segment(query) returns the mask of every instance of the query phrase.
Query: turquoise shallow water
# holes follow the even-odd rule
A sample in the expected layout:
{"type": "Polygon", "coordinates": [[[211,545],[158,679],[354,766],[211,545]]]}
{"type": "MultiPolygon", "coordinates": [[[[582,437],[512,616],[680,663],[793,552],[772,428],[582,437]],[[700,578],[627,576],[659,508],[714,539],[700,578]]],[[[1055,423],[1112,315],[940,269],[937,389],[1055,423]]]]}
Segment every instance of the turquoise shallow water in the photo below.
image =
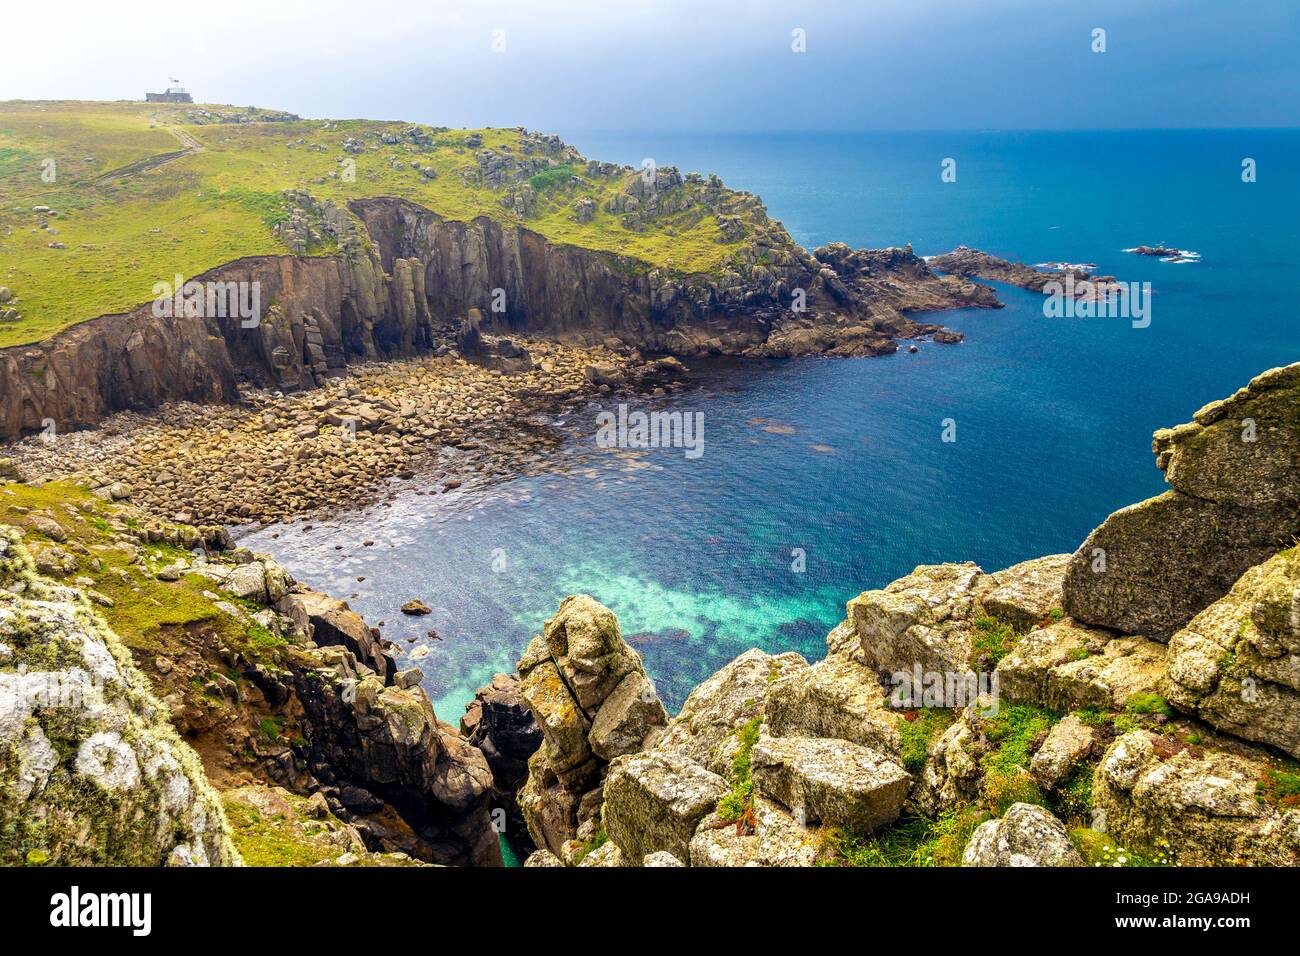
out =
{"type": "Polygon", "coordinates": [[[566,594],[585,590],[614,609],[670,707],[676,708],[693,685],[750,645],[822,656],[826,631],[842,617],[844,600],[928,562],[971,559],[991,570],[1036,555],[1071,550],[1109,511],[1163,490],[1149,449],[1152,429],[1186,420],[1202,403],[1228,394],[1264,368],[1300,360],[1300,317],[1295,294],[1300,135],[1295,131],[687,137],[565,133],[586,155],[638,164],[643,157],[721,174],[730,185],[758,192],[800,243],[903,244],[930,255],[963,243],[1022,261],[1090,262],[1121,279],[1153,283],[1152,325],[1142,330],[1116,319],[1044,319],[1038,295],[1001,287],[1007,309],[946,313],[941,320],[967,334],[967,342],[875,359],[692,363],[695,388],[667,399],[669,409],[704,413],[705,454],[690,460],[677,448],[632,455],[595,447],[596,407],[569,415],[555,426],[567,437],[544,474],[434,499],[413,495],[332,521],[259,530],[245,542],[279,556],[299,578],[343,596],[402,645],[433,627],[441,636],[421,663],[438,715],[451,722],[492,671],[511,669],[525,643],[566,594]],[[1123,248],[1158,241],[1202,253],[1197,264],[1171,264],[1125,254],[1123,248]],[[436,608],[429,619],[404,619],[396,607],[415,596],[436,608]],[[958,160],[957,183],[940,183],[939,164],[947,156],[958,160]],[[1259,182],[1240,182],[1241,158],[1257,159],[1259,182]],[[957,442],[941,442],[942,420],[955,419],[957,442]],[[806,555],[806,571],[791,570],[795,548],[806,555]]]}

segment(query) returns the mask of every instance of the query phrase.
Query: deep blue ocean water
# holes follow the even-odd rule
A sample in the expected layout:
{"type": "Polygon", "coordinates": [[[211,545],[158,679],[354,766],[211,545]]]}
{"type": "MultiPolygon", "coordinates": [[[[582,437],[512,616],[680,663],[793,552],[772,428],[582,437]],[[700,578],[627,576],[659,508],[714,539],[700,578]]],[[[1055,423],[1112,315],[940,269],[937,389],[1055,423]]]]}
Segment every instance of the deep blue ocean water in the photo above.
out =
{"type": "Polygon", "coordinates": [[[1112,510],[1160,492],[1164,486],[1149,449],[1153,429],[1185,421],[1205,402],[1228,395],[1263,369],[1300,360],[1296,216],[1300,209],[1300,131],[727,135],[722,137],[562,132],[588,156],[637,165],[644,159],[721,175],[730,186],[756,191],[797,240],[810,248],[835,239],[860,247],[911,244],[921,254],[938,254],[962,243],[1021,262],[1095,262],[1098,273],[1153,284],[1152,322],[1142,330],[1121,319],[1045,319],[1039,295],[1000,286],[1006,309],[960,311],[934,319],[966,333],[966,343],[880,358],[691,363],[698,388],[666,399],[668,409],[704,413],[705,454],[689,460],[679,448],[630,454],[595,447],[595,407],[569,417],[559,427],[570,436],[545,474],[436,498],[413,496],[325,522],[260,530],[245,542],[279,556],[298,577],[341,596],[403,646],[433,626],[442,637],[420,662],[439,717],[455,723],[472,692],[498,670],[510,670],[527,641],[567,593],[586,591],[614,609],[671,709],[702,679],[750,645],[819,657],[847,599],[929,562],[974,560],[990,571],[1041,554],[1072,550],[1112,510]],[[1165,263],[1121,251],[1143,243],[1164,243],[1202,254],[1195,264],[1165,263]],[[436,608],[429,619],[404,618],[396,608],[413,596],[436,608]],[[1258,182],[1240,180],[1244,157],[1257,160],[1258,182]],[[957,160],[957,182],[940,182],[940,163],[957,160]],[[956,421],[956,442],[941,442],[944,418],[956,421]],[[803,549],[807,570],[792,571],[795,549],[803,549]]]}

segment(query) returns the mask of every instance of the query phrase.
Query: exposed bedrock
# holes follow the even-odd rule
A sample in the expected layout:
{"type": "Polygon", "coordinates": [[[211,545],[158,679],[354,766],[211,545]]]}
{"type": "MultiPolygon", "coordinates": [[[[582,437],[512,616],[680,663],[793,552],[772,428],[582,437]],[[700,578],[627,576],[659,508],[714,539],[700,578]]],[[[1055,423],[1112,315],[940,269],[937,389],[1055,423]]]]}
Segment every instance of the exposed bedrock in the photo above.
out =
{"type": "Polygon", "coordinates": [[[1243,573],[1293,542],[1300,533],[1300,367],[1300,363],[1264,372],[1230,398],[1208,404],[1196,413],[1192,422],[1155,432],[1152,449],[1173,490],[1113,513],[1075,551],[1064,583],[1065,610],[1082,622],[1163,640],[1228,591],[1243,573]]]}
{"type": "Polygon", "coordinates": [[[0,440],[43,429],[49,419],[60,432],[94,423],[116,410],[152,408],[165,401],[234,402],[241,382],[285,390],[310,388],[359,361],[409,356],[453,342],[460,318],[477,308],[486,333],[518,332],[682,354],[875,354],[895,350],[895,339],[940,332],[940,327],[913,322],[904,313],[998,303],[990,290],[954,276],[937,277],[911,250],[855,250],[836,243],[812,255],[792,243],[768,249],[762,263],[713,275],[673,275],[613,254],[548,241],[538,233],[485,218],[452,222],[407,201],[378,197],[349,204],[366,235],[347,218],[337,217],[339,251],[331,256],[249,256],[185,279],[203,283],[258,283],[261,321],[246,328],[238,318],[157,316],[152,300],[123,314],[107,315],[76,325],[42,342],[0,350],[0,440]]]}

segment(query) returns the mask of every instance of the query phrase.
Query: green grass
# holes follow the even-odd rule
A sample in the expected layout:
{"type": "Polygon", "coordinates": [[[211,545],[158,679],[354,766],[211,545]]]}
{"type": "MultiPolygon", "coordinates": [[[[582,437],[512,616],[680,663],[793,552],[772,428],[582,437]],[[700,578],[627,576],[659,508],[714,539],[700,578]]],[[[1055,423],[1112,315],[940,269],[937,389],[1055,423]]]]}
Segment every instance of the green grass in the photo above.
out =
{"type": "Polygon", "coordinates": [[[933,821],[920,817],[908,817],[873,834],[857,834],[830,827],[824,837],[821,865],[859,867],[908,867],[959,866],[966,845],[977,826],[990,816],[978,808],[967,807],[944,815],[933,821]]]}
{"type": "Polygon", "coordinates": [[[573,857],[573,861],[575,866],[580,863],[591,853],[603,846],[608,842],[608,835],[602,826],[593,837],[575,851],[573,857]]]}
{"type": "Polygon", "coordinates": [[[993,617],[983,616],[977,618],[974,622],[975,631],[972,643],[972,656],[975,661],[987,656],[994,665],[1007,655],[1020,639],[1020,635],[1009,625],[993,617]]]}
{"type": "Polygon", "coordinates": [[[1045,800],[1041,790],[1028,771],[1034,745],[1060,719],[1060,715],[1034,706],[1021,704],[1002,708],[997,717],[985,719],[981,726],[991,745],[991,749],[981,757],[981,768],[984,772],[983,795],[985,806],[1000,817],[1013,804],[1019,802],[1043,805],[1045,800]]]}
{"type": "MultiPolygon", "coordinates": [[[[22,529],[30,545],[46,539],[31,524],[34,514],[49,515],[59,524],[68,539],[60,547],[74,555],[78,567],[63,580],[81,576],[93,580],[92,589],[112,600],[113,606],[96,608],[128,649],[149,655],[170,649],[180,631],[198,626],[213,629],[231,646],[255,658],[272,657],[286,642],[255,623],[239,619],[222,610],[206,593],[221,594],[213,580],[193,572],[174,582],[158,581],[152,572],[179,559],[191,558],[187,550],[164,544],[135,544],[146,555],[146,567],[135,564],[113,541],[111,522],[121,521],[122,507],[96,498],[85,489],[60,481],[38,487],[19,483],[0,483],[0,522],[22,529]]],[[[224,601],[238,603],[226,594],[224,601]]]]}
{"type": "Polygon", "coordinates": [[[732,760],[732,790],[721,799],[717,809],[720,816],[728,822],[742,821],[748,812],[753,790],[751,760],[752,750],[759,737],[761,718],[754,718],[736,730],[735,733],[740,745],[732,760]]]}
{"type": "Polygon", "coordinates": [[[924,766],[930,746],[956,720],[956,711],[949,709],[927,708],[906,712],[898,725],[900,740],[900,762],[909,773],[918,773],[924,766]]]}
{"type": "Polygon", "coordinates": [[[1172,718],[1176,713],[1163,697],[1155,693],[1135,693],[1125,701],[1125,711],[1129,714],[1135,715],[1154,714],[1172,718]]]}
{"type": "Polygon", "coordinates": [[[1118,844],[1108,834],[1087,828],[1078,828],[1068,832],[1069,836],[1087,865],[1095,867],[1159,867],[1172,865],[1173,859],[1166,841],[1160,841],[1154,854],[1150,856],[1140,854],[1118,844]]]}
{"type": "MultiPolygon", "coordinates": [[[[432,148],[383,144],[368,132],[400,133],[409,123],[344,120],[325,130],[320,120],[197,125],[185,105],[118,102],[0,102],[0,281],[19,298],[20,321],[0,323],[0,347],[32,343],[68,326],[99,315],[126,311],[151,300],[155,283],[196,274],[243,256],[289,253],[287,246],[270,230],[285,214],[279,198],[286,189],[300,189],[341,206],[352,199],[374,196],[404,197],[454,221],[484,216],[533,229],[550,240],[614,254],[618,267],[635,273],[656,267],[679,273],[716,273],[735,260],[745,241],[723,242],[714,216],[701,204],[656,218],[648,229],[632,229],[603,207],[639,173],[623,169],[610,176],[580,177],[579,186],[565,186],[578,171],[556,147],[551,166],[530,177],[539,200],[523,220],[502,204],[508,190],[479,184],[476,150],[465,145],[471,132],[483,137],[479,148],[521,157],[522,133],[513,129],[458,130],[438,135],[432,148]],[[182,148],[172,129],[194,137],[204,148],[152,169],[109,181],[97,180],[105,172],[182,148]],[[57,236],[36,228],[35,205],[52,206],[57,236]],[[578,222],[572,207],[581,198],[593,199],[597,212],[589,222],[578,222]],[[340,148],[347,137],[359,138],[368,148],[353,156],[340,148]],[[57,181],[42,182],[42,161],[56,160],[57,181]],[[352,182],[340,175],[344,158],[356,163],[352,182]],[[435,170],[436,178],[426,179],[410,162],[435,170]],[[65,249],[49,249],[51,240],[65,244],[65,249]]],[[[728,192],[729,201],[744,205],[743,198],[728,192]]],[[[687,183],[682,188],[699,192],[702,184],[687,183]]]]}
{"type": "Polygon", "coordinates": [[[553,186],[567,182],[577,173],[571,164],[560,164],[544,170],[531,177],[527,182],[534,190],[540,193],[546,191],[553,186]]]}

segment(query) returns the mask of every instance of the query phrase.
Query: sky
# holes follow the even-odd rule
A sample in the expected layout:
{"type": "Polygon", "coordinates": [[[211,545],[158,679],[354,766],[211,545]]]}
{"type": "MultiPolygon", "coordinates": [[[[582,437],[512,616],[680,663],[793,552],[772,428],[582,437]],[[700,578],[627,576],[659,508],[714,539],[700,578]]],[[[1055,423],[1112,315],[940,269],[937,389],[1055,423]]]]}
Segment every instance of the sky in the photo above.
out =
{"type": "Polygon", "coordinates": [[[1300,126],[1300,0],[735,0],[424,0],[225,0],[221,2],[68,0],[35,4],[5,0],[0,11],[0,99],[139,99],[176,77],[202,102],[275,107],[312,117],[399,119],[451,126],[522,126],[544,130],[742,131],[1300,126]],[[1104,52],[1095,52],[1097,29],[1104,30],[1104,52]]]}

